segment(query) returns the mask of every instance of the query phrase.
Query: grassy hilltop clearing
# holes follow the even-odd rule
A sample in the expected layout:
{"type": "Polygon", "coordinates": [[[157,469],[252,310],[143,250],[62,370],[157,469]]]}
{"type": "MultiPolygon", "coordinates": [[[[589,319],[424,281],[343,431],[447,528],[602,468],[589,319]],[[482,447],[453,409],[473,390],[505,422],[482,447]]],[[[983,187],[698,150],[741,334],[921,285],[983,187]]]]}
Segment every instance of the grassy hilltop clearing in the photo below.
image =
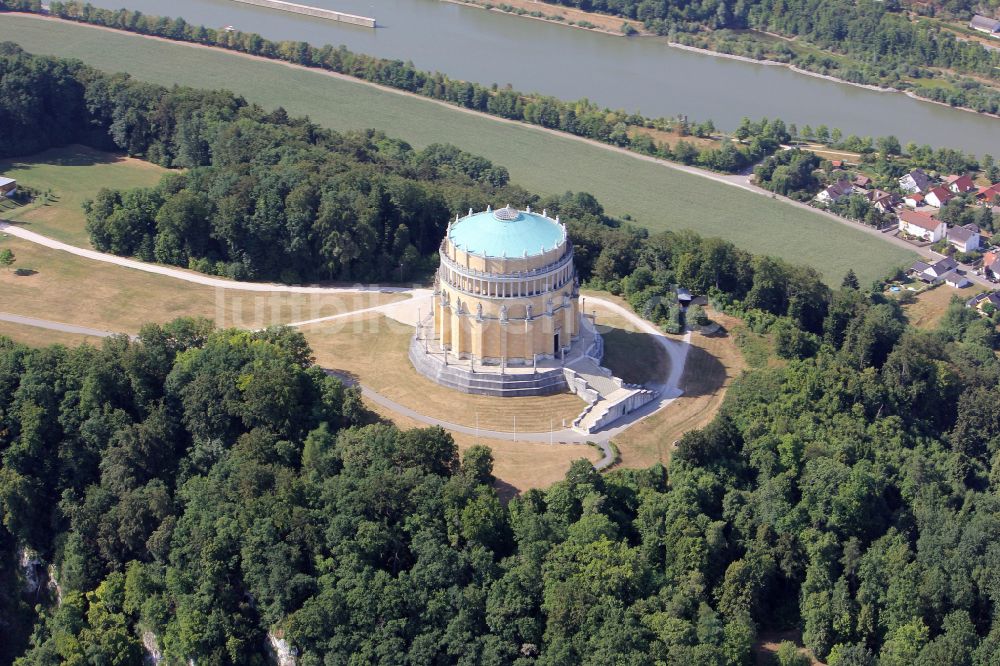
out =
{"type": "Polygon", "coordinates": [[[21,184],[43,194],[36,202],[29,205],[17,207],[10,203],[0,208],[0,218],[30,225],[31,230],[64,242],[89,248],[90,242],[85,229],[85,217],[82,204],[101,188],[115,188],[124,189],[155,186],[167,170],[149,162],[98,151],[80,144],[46,151],[40,155],[0,160],[0,174],[16,179],[21,184]]]}
{"type": "Polygon", "coordinates": [[[0,17],[0,40],[16,42],[31,52],[78,58],[107,71],[127,71],[138,78],[165,85],[178,84],[207,88],[227,88],[267,107],[283,106],[292,115],[306,114],[322,125],[340,130],[374,127],[407,140],[417,147],[446,141],[508,167],[513,180],[536,192],[588,191],[596,196],[613,216],[630,215],[636,222],[653,230],[690,228],[705,236],[721,236],[752,252],[774,254],[795,263],[813,265],[834,283],[851,267],[866,282],[907,261],[912,254],[816,214],[696,176],[683,173],[632,156],[570,138],[453,109],[428,100],[403,95],[279,63],[254,60],[237,54],[151,40],[138,36],[34,18],[8,15],[0,17]]]}

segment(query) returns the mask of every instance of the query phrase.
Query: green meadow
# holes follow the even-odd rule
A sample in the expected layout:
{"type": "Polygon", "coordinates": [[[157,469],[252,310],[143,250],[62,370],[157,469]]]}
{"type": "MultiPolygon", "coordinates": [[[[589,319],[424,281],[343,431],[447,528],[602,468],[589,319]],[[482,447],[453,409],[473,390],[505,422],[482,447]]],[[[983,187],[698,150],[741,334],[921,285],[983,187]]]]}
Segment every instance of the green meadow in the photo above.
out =
{"type": "Polygon", "coordinates": [[[80,145],[72,145],[21,158],[0,160],[0,173],[16,179],[19,184],[43,194],[33,204],[15,207],[10,201],[0,211],[0,217],[23,224],[31,230],[67,243],[90,248],[82,204],[102,188],[121,188],[150,187],[159,182],[166,169],[140,160],[102,152],[80,145]]]}
{"type": "Polygon", "coordinates": [[[0,41],[14,41],[30,52],[77,58],[105,71],[125,71],[141,79],[160,84],[229,89],[265,107],[283,106],[291,115],[308,115],[318,124],[339,130],[375,128],[419,146],[446,141],[508,167],[514,181],[538,193],[559,193],[569,190],[590,192],[602,202],[608,212],[619,217],[628,213],[636,223],[653,230],[691,229],[703,235],[723,237],[752,252],[770,254],[815,267],[834,283],[851,267],[864,282],[875,279],[893,267],[908,262],[914,254],[879,239],[806,210],[581,141],[447,107],[432,101],[387,91],[358,82],[341,80],[322,73],[295,68],[276,62],[263,62],[228,52],[162,42],[124,33],[114,33],[86,26],[0,14],[0,41]]]}

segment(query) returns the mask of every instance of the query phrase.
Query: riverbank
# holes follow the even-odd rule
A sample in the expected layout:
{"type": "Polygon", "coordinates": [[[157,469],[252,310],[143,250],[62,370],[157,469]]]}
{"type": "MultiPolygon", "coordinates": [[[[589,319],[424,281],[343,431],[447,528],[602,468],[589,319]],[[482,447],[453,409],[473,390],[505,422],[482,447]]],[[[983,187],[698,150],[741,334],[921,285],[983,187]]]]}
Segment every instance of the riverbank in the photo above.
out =
{"type": "Polygon", "coordinates": [[[465,109],[444,102],[327,71],[211,47],[89,25],[30,16],[0,17],[0,41],[10,40],[35,53],[75,58],[106,71],[125,71],[139,79],[162,85],[185,85],[201,88],[226,88],[265,108],[284,107],[291,115],[308,115],[318,124],[342,132],[377,128],[418,148],[444,141],[508,167],[512,181],[528,185],[541,195],[559,195],[567,191],[588,192],[598,199],[610,215],[628,218],[651,231],[691,229],[705,236],[724,237],[746,250],[814,266],[835,285],[850,268],[864,281],[876,280],[894,267],[912,261],[913,255],[885,243],[874,243],[860,230],[846,227],[831,234],[830,222],[816,211],[807,211],[750,190],[744,181],[736,187],[720,187],[726,177],[660,160],[573,135],[465,109]]]}
{"type": "MultiPolygon", "coordinates": [[[[670,47],[692,52],[748,63],[767,66],[778,66],[785,67],[797,73],[815,78],[877,92],[900,93],[904,91],[894,88],[851,82],[829,75],[803,69],[793,64],[767,59],[759,59],[733,54],[667,41],[670,47]]],[[[922,101],[932,101],[918,97],[914,97],[922,101]]]]}
{"type": "Polygon", "coordinates": [[[779,66],[787,68],[799,74],[835,83],[881,93],[892,93],[901,94],[920,102],[932,104],[985,117],[1000,118],[1000,114],[977,111],[967,107],[955,106],[919,95],[912,91],[895,88],[852,82],[841,79],[831,75],[823,74],[804,69],[793,64],[767,59],[755,59],[750,57],[733,54],[729,54],[704,48],[691,46],[673,42],[666,42],[671,47],[701,54],[754,64],[769,66],[779,66]]]}
{"type": "Polygon", "coordinates": [[[635,36],[649,36],[653,34],[643,29],[642,24],[618,17],[540,2],[536,0],[503,0],[498,4],[485,0],[440,0],[444,2],[541,21],[553,24],[621,37],[628,36],[621,28],[626,24],[632,26],[635,36]],[[508,6],[514,10],[504,9],[508,6]]]}
{"type": "MultiPolygon", "coordinates": [[[[488,0],[441,0],[449,3],[488,10],[501,14],[533,19],[549,23],[617,36],[630,36],[659,38],[659,36],[643,28],[641,23],[626,18],[544,3],[533,0],[504,0],[502,4],[522,10],[521,12],[505,10],[488,0]],[[620,27],[614,28],[611,23],[629,24],[636,32],[626,35],[620,27]],[[574,21],[560,20],[557,15],[567,16],[574,15],[574,21]],[[550,12],[555,10],[558,14],[544,14],[542,8],[550,12]]],[[[853,82],[831,75],[805,69],[794,64],[765,58],[756,58],[727,53],[709,48],[692,46],[673,41],[663,40],[668,46],[685,51],[753,64],[768,66],[782,66],[796,73],[830,82],[881,93],[899,93],[915,100],[992,118],[1000,118],[1000,114],[989,113],[963,106],[956,106],[923,96],[911,90],[905,90],[893,87],[853,82]]],[[[794,39],[774,33],[760,33],[794,44],[794,39]]],[[[964,77],[969,75],[955,74],[964,77]]]]}
{"type": "Polygon", "coordinates": [[[376,28],[376,22],[374,18],[355,15],[328,9],[294,3],[283,0],[232,0],[232,1],[264,8],[301,15],[371,28],[376,28]]]}

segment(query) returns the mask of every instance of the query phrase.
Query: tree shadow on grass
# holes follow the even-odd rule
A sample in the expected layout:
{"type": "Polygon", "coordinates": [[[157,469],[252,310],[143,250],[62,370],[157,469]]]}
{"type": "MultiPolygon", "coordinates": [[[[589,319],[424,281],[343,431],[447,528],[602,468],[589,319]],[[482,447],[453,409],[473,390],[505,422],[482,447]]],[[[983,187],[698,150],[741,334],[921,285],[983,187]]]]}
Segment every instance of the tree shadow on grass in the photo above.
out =
{"type": "MultiPolygon", "coordinates": [[[[727,374],[725,366],[714,356],[702,348],[691,345],[688,352],[685,364],[685,369],[680,382],[681,387],[686,397],[695,397],[714,394],[725,385],[727,374]]],[[[725,334],[721,335],[716,334],[716,337],[724,337],[725,334]]]]}
{"type": "Polygon", "coordinates": [[[512,500],[520,494],[521,490],[515,486],[499,478],[494,482],[494,487],[501,501],[505,504],[512,500]]]}
{"type": "Polygon", "coordinates": [[[604,327],[600,332],[604,339],[605,354],[602,364],[627,383],[642,384],[657,380],[669,373],[669,360],[653,336],[647,333],[630,331],[624,329],[604,327]]]}
{"type": "Polygon", "coordinates": [[[0,172],[5,168],[27,171],[42,165],[55,166],[77,166],[82,167],[103,164],[114,164],[124,160],[125,156],[120,154],[104,152],[82,145],[76,144],[68,146],[51,149],[35,155],[12,159],[8,162],[0,162],[0,172]]]}

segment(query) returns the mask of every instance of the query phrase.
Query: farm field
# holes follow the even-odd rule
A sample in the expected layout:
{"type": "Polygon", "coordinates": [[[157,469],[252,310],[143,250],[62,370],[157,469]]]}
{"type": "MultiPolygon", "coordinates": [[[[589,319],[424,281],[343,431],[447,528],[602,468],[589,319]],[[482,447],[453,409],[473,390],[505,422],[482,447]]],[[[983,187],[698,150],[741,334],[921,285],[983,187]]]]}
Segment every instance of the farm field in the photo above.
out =
{"type": "Polygon", "coordinates": [[[268,108],[280,105],[294,115],[309,115],[316,123],[340,130],[374,127],[420,147],[436,142],[449,142],[508,167],[513,180],[533,191],[552,194],[571,190],[592,192],[614,216],[629,214],[635,222],[652,230],[692,229],[704,235],[725,237],[748,251],[778,255],[792,262],[815,266],[833,284],[851,267],[865,283],[912,258],[914,254],[816,214],[708,179],[671,169],[638,156],[520,124],[509,123],[421,99],[312,71],[226,52],[170,43],[78,25],[19,16],[4,16],[0,18],[0,40],[15,41],[31,52],[79,58],[103,70],[128,72],[141,79],[166,85],[179,84],[210,88],[226,88],[268,108]]]}
{"type": "Polygon", "coordinates": [[[0,160],[0,174],[16,179],[18,183],[42,193],[52,191],[49,203],[38,202],[0,211],[0,218],[20,222],[33,231],[76,246],[90,247],[82,204],[102,188],[128,189],[154,186],[167,170],[154,164],[141,160],[99,151],[81,145],[74,145],[46,151],[33,156],[0,160]]]}

